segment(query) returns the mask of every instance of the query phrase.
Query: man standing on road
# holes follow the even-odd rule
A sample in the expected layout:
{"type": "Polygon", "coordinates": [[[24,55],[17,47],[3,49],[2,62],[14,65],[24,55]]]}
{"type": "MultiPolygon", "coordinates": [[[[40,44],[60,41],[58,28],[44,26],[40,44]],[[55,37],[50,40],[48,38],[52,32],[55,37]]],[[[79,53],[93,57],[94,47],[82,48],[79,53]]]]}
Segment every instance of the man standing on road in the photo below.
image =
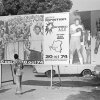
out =
{"type": "Polygon", "coordinates": [[[14,60],[15,58],[14,65],[14,73],[16,76],[16,94],[21,94],[22,90],[21,92],[22,88],[21,84],[23,71],[22,72],[23,67],[23,63],[22,62],[19,58],[18,54],[14,54],[14,60]]]}

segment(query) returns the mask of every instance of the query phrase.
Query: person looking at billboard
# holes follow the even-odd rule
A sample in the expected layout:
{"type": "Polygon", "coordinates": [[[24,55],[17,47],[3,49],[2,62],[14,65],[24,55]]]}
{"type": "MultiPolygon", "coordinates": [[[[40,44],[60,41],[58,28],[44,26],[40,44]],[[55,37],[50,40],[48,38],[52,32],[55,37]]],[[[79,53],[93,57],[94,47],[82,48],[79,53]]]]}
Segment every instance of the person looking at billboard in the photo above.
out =
{"type": "Polygon", "coordinates": [[[23,67],[23,63],[22,62],[19,58],[18,54],[14,54],[14,60],[15,58],[14,63],[14,73],[16,76],[16,94],[21,94],[22,92],[22,85],[21,85],[23,70],[22,72],[23,67]]]}

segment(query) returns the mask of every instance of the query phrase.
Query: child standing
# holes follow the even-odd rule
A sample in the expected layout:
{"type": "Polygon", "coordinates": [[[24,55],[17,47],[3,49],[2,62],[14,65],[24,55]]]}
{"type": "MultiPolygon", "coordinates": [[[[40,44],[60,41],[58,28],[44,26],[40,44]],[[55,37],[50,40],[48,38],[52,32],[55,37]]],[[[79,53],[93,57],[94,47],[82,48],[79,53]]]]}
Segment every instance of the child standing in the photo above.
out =
{"type": "Polygon", "coordinates": [[[16,77],[16,94],[21,94],[22,90],[22,85],[21,85],[23,70],[22,72],[23,67],[23,63],[22,62],[19,58],[18,54],[14,54],[14,60],[15,58],[14,65],[14,73],[16,77]]]}

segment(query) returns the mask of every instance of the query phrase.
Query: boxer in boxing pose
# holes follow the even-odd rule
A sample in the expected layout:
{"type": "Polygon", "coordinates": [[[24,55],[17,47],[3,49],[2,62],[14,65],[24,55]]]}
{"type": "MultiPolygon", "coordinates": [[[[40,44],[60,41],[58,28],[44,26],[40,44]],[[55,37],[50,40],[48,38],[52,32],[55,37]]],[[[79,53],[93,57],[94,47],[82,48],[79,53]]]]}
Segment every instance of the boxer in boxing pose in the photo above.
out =
{"type": "Polygon", "coordinates": [[[84,29],[82,24],[81,26],[81,20],[78,18],[77,17],[74,21],[74,25],[73,23],[70,27],[70,64],[72,64],[73,60],[73,56],[76,49],[77,51],[80,63],[81,64],[83,64],[83,59],[81,51],[81,46],[83,42],[83,35],[84,29]]]}

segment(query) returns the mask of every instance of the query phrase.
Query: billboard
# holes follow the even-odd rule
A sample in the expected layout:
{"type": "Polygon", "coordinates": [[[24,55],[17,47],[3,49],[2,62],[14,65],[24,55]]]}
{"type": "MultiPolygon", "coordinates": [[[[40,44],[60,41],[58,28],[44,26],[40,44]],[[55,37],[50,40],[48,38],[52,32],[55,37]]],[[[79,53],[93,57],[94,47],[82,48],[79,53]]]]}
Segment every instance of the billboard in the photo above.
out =
{"type": "Polygon", "coordinates": [[[69,62],[69,13],[61,13],[57,14],[57,13],[55,14],[38,14],[24,15],[8,16],[4,16],[0,17],[0,62],[3,63],[11,63],[14,59],[14,54],[18,54],[20,59],[22,59],[24,63],[29,64],[68,64],[69,62]],[[51,58],[52,56],[52,60],[51,58]]]}
{"type": "Polygon", "coordinates": [[[44,58],[45,64],[52,64],[50,63],[57,64],[69,64],[69,13],[60,13],[55,14],[46,14],[45,17],[45,22],[44,27],[45,27],[44,42],[45,40],[44,45],[44,58]]]}
{"type": "Polygon", "coordinates": [[[8,62],[6,61],[13,61],[14,59],[14,54],[18,54],[20,59],[21,59],[27,63],[28,62],[36,64],[39,63],[43,63],[43,59],[42,55],[43,51],[42,49],[43,43],[44,25],[44,15],[21,15],[17,16],[8,16],[0,17],[0,61],[4,62],[4,61],[8,62]]]}

